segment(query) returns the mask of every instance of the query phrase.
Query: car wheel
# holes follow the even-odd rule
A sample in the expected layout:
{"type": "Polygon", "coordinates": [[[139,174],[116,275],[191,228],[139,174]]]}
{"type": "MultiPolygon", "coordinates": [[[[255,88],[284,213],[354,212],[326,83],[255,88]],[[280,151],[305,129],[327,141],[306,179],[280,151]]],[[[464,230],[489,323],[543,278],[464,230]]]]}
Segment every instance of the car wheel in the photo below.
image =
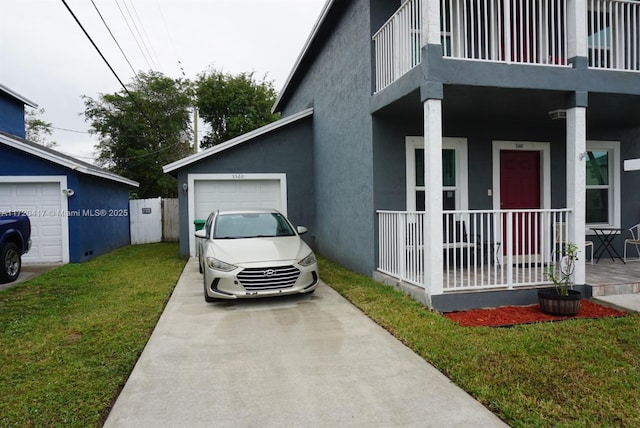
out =
{"type": "Polygon", "coordinates": [[[21,268],[21,255],[18,246],[13,243],[6,243],[2,248],[0,252],[0,261],[2,265],[0,268],[0,282],[13,282],[18,278],[21,268]]]}

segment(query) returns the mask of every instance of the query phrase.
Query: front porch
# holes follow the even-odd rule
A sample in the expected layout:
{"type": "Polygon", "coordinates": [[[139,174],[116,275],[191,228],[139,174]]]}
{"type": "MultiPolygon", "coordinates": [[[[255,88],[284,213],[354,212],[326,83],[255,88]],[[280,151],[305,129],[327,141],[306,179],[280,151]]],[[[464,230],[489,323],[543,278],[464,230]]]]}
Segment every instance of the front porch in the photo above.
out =
{"type": "MultiPolygon", "coordinates": [[[[488,302],[492,300],[506,304],[524,304],[533,298],[535,289],[552,285],[547,276],[548,269],[561,269],[564,245],[569,242],[569,231],[573,227],[571,209],[541,209],[537,210],[500,210],[444,211],[442,222],[442,241],[431,242],[424,226],[425,212],[378,211],[379,238],[377,271],[405,289],[413,289],[412,294],[429,304],[435,298],[444,298],[450,302],[456,297],[464,305],[470,305],[473,300],[488,302]],[[427,272],[425,268],[425,252],[429,248],[442,254],[442,272],[427,272]],[[441,273],[442,284],[434,284],[434,278],[439,278],[441,273]],[[494,297],[480,296],[485,293],[494,297]],[[522,291],[516,299],[517,291],[522,291]]],[[[573,274],[574,284],[588,286],[587,296],[600,296],[615,294],[640,292],[640,263],[634,260],[626,264],[619,260],[613,261],[603,258],[597,263],[592,263],[593,251],[597,250],[598,244],[581,248],[578,263],[573,274]]]]}

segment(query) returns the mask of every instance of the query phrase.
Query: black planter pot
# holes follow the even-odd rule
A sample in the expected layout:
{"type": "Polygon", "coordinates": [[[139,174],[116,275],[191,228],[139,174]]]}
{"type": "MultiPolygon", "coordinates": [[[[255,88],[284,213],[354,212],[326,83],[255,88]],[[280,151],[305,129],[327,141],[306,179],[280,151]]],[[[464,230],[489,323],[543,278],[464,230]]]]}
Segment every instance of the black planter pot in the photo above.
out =
{"type": "Polygon", "coordinates": [[[569,296],[562,296],[558,294],[555,288],[553,289],[538,290],[538,298],[541,311],[548,314],[560,316],[574,316],[578,314],[581,306],[582,294],[580,291],[572,290],[568,290],[569,296]]]}

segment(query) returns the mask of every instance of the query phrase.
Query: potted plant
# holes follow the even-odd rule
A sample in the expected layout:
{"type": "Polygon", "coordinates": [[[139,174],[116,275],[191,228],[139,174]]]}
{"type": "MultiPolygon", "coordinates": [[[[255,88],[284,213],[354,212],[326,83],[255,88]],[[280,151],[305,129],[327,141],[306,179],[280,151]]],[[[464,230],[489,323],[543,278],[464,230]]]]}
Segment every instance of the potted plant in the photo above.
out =
{"type": "Polygon", "coordinates": [[[578,260],[577,255],[579,251],[577,246],[572,243],[566,243],[563,247],[564,253],[560,261],[559,266],[554,264],[546,268],[545,273],[546,277],[554,283],[554,288],[539,290],[538,297],[540,308],[543,312],[554,315],[567,316],[571,316],[575,315],[580,311],[582,296],[581,292],[573,289],[572,275],[575,268],[575,262],[578,260]]]}

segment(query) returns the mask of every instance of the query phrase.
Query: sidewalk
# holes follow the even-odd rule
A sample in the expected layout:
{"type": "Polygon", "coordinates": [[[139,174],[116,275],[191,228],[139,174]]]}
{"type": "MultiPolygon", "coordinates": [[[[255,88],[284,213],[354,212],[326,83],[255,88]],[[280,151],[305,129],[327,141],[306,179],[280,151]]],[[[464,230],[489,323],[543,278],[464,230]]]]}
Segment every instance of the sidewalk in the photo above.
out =
{"type": "Polygon", "coordinates": [[[502,421],[330,288],[322,283],[314,295],[208,304],[203,301],[202,280],[195,259],[190,259],[162,316],[106,422],[104,427],[249,427],[294,427],[303,425],[313,427],[506,427],[502,421]]]}
{"type": "Polygon", "coordinates": [[[626,312],[640,312],[640,293],[636,293],[632,294],[624,294],[601,296],[595,297],[592,299],[596,302],[599,302],[606,306],[612,307],[626,312]]]}

